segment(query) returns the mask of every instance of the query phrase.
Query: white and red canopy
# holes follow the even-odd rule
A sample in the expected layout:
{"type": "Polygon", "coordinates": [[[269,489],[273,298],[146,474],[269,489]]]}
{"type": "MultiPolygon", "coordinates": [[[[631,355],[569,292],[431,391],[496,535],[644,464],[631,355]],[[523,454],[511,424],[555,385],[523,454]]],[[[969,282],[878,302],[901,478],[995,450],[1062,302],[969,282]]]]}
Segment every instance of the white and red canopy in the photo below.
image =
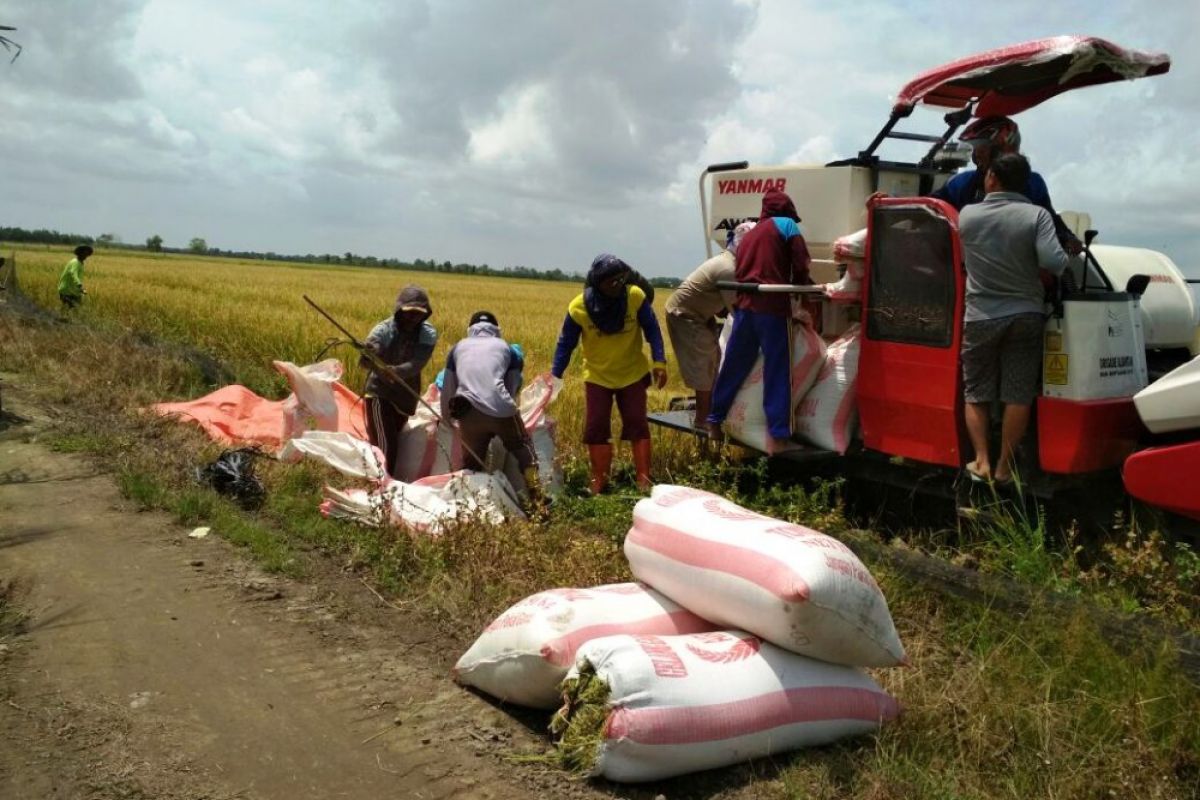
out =
{"type": "Polygon", "coordinates": [[[902,88],[893,107],[894,114],[907,115],[918,102],[952,108],[962,108],[974,100],[978,101],[974,109],[975,116],[1014,115],[1061,93],[1086,86],[1157,75],[1169,71],[1171,59],[1166,54],[1127,50],[1101,38],[1078,36],[1059,36],[1013,45],[977,54],[925,71],[902,88]]]}

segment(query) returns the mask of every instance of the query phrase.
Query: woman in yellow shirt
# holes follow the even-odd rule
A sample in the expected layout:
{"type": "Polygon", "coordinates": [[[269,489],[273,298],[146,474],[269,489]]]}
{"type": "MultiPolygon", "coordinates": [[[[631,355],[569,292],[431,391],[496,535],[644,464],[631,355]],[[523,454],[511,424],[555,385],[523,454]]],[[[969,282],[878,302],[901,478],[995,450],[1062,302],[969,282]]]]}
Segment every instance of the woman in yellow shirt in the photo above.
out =
{"type": "Polygon", "coordinates": [[[583,441],[588,446],[591,469],[590,492],[598,495],[606,486],[613,456],[611,437],[611,409],[614,399],[622,419],[622,440],[631,441],[637,484],[643,491],[650,487],[651,443],[646,411],[646,391],[651,382],[651,372],[656,388],[664,388],[667,379],[663,340],[656,316],[642,289],[626,283],[632,268],[616,256],[602,253],[593,261],[586,280],[584,292],[571,301],[559,336],[551,372],[560,379],[569,365],[574,348],[582,341],[586,416],[583,441]],[[647,359],[643,349],[644,341],[649,341],[653,366],[647,359]]]}

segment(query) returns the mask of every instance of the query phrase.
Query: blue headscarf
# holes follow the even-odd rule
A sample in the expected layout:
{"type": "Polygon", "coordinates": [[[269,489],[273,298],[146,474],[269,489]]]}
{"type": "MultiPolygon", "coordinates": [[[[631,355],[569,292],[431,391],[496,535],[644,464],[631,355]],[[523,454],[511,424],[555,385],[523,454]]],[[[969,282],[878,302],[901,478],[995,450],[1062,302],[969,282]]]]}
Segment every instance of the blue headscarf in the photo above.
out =
{"type": "Polygon", "coordinates": [[[631,271],[628,264],[611,254],[600,254],[593,261],[586,278],[584,293],[584,304],[590,319],[602,333],[611,334],[620,332],[624,325],[628,302],[628,290],[623,287],[623,291],[616,297],[607,297],[598,288],[601,283],[615,275],[631,271]]]}

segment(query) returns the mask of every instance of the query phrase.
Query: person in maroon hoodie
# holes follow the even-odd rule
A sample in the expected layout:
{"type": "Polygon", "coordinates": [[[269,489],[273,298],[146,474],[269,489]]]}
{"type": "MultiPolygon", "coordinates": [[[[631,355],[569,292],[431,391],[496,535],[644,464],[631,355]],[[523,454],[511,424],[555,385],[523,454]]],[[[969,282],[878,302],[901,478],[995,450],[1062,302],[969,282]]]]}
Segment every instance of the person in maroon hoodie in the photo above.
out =
{"type": "MultiPolygon", "coordinates": [[[[710,437],[715,441],[723,441],[722,425],[742,384],[751,371],[761,350],[764,358],[764,407],[771,439],[782,442],[791,437],[792,411],[790,384],[791,296],[786,294],[739,293],[734,304],[734,322],[721,367],[713,388],[711,409],[707,419],[710,437]]],[[[739,244],[735,274],[737,282],[766,284],[809,283],[810,255],[798,224],[800,220],[793,202],[783,191],[769,190],[763,197],[759,222],[739,244]]],[[[773,442],[768,445],[769,452],[774,452],[773,442]]]]}

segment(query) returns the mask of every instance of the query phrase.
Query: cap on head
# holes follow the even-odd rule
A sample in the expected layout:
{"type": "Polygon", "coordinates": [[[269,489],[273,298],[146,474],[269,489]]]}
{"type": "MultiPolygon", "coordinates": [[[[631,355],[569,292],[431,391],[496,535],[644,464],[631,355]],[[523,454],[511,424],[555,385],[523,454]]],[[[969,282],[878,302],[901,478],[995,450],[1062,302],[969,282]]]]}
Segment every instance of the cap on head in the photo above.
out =
{"type": "Polygon", "coordinates": [[[488,323],[499,327],[498,319],[489,311],[481,310],[473,313],[470,318],[469,327],[481,322],[488,323]]]}
{"type": "Polygon", "coordinates": [[[990,144],[1005,152],[1017,152],[1020,148],[1021,139],[1018,124],[1008,117],[1000,116],[991,116],[977,119],[968,124],[958,138],[962,141],[975,146],[983,144],[990,144]]]}

